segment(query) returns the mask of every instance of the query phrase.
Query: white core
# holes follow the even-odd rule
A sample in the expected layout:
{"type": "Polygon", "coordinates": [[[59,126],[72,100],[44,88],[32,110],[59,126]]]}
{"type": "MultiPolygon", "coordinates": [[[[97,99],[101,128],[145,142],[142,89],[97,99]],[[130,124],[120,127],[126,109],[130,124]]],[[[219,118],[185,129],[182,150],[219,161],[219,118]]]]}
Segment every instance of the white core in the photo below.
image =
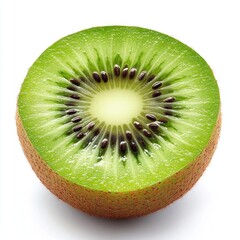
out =
{"type": "Polygon", "coordinates": [[[90,113],[92,117],[97,118],[100,122],[104,122],[109,125],[116,125],[129,124],[133,118],[136,118],[141,112],[143,108],[143,103],[142,98],[138,93],[133,90],[126,89],[122,89],[118,88],[120,89],[115,89],[105,90],[98,93],[93,97],[90,106],[90,113]]]}

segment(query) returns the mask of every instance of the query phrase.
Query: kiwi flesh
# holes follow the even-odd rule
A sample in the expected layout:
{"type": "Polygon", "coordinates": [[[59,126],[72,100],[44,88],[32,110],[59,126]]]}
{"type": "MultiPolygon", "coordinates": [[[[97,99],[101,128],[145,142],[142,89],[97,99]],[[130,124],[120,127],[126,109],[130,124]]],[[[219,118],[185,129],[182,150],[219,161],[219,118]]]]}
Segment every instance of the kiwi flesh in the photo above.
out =
{"type": "Polygon", "coordinates": [[[108,26],[87,29],[63,38],[48,48],[31,67],[22,85],[17,104],[17,126],[19,138],[25,154],[36,174],[46,187],[57,196],[74,207],[93,215],[114,218],[125,218],[145,215],[167,206],[180,197],[192,187],[200,177],[210,161],[216,147],[221,125],[220,108],[220,98],[217,83],[209,66],[195,51],[177,40],[164,34],[152,30],[135,27],[117,26],[108,26]]]}

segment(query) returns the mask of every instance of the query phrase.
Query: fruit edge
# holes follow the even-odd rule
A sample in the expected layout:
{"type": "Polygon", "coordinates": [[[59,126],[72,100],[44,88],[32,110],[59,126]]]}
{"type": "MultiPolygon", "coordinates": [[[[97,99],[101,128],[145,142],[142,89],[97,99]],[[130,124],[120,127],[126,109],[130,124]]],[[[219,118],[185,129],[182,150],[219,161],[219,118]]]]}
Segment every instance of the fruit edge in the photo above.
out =
{"type": "Polygon", "coordinates": [[[221,128],[221,114],[219,113],[218,119],[208,144],[199,156],[191,163],[183,169],[176,173],[172,176],[165,180],[157,183],[149,187],[135,191],[127,192],[106,192],[89,189],[71,182],[65,179],[52,170],[41,158],[34,148],[29,140],[25,130],[23,127],[18,111],[17,112],[16,116],[17,130],[18,134],[24,153],[37,176],[44,185],[54,194],[60,199],[78,209],[91,215],[109,218],[127,218],[143,216],[156,211],[167,206],[182,196],[188,191],[189,191],[202,175],[210,161],[216,148],[221,128]]]}

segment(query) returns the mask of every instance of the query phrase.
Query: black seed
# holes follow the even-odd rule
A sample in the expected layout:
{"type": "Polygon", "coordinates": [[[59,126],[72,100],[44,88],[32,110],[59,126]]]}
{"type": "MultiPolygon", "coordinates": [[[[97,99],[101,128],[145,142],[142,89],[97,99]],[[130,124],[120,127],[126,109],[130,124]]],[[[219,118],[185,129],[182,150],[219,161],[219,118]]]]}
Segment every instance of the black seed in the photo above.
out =
{"type": "Polygon", "coordinates": [[[143,128],[141,124],[139,122],[135,121],[134,124],[135,128],[139,130],[142,130],[143,128]]]}
{"type": "Polygon", "coordinates": [[[127,145],[126,141],[121,141],[119,146],[120,150],[120,151],[122,154],[126,154],[127,150],[127,145]]]}
{"type": "Polygon", "coordinates": [[[156,119],[155,115],[151,114],[146,114],[146,118],[152,121],[156,121],[156,119]]]}
{"type": "Polygon", "coordinates": [[[149,126],[148,127],[154,131],[158,129],[159,125],[156,123],[151,123],[147,125],[149,126]]]}
{"type": "Polygon", "coordinates": [[[115,76],[118,76],[116,77],[120,76],[120,66],[116,64],[115,64],[114,68],[114,72],[115,76]]]}
{"type": "Polygon", "coordinates": [[[100,129],[97,128],[94,132],[94,134],[93,132],[94,136],[96,136],[100,133],[100,129]]]}
{"type": "Polygon", "coordinates": [[[95,124],[94,122],[90,122],[87,126],[88,130],[92,130],[94,128],[95,124]]]}
{"type": "Polygon", "coordinates": [[[124,68],[122,71],[122,77],[125,78],[127,77],[128,73],[128,68],[124,68]]]}
{"type": "Polygon", "coordinates": [[[155,75],[150,75],[148,78],[147,82],[148,82],[152,81],[155,77],[155,75]]]}
{"type": "Polygon", "coordinates": [[[71,98],[79,100],[80,98],[78,94],[71,94],[70,97],[71,98]]]}
{"type": "Polygon", "coordinates": [[[67,89],[72,91],[76,91],[76,88],[74,86],[70,86],[68,87],[67,88],[67,89]]]}
{"type": "Polygon", "coordinates": [[[157,89],[162,86],[162,82],[158,81],[156,82],[152,85],[152,89],[156,90],[157,89]]]}
{"type": "Polygon", "coordinates": [[[72,128],[73,132],[76,132],[82,129],[82,126],[80,125],[78,125],[72,128]]]}
{"type": "Polygon", "coordinates": [[[165,111],[164,114],[170,116],[174,114],[170,111],[165,111]]]}
{"type": "Polygon", "coordinates": [[[77,116],[73,118],[70,120],[74,123],[79,122],[83,119],[81,117],[77,116]]]}
{"type": "Polygon", "coordinates": [[[170,103],[175,102],[176,99],[173,97],[169,97],[163,100],[163,102],[165,102],[170,103]]]}
{"type": "Polygon", "coordinates": [[[146,137],[151,138],[152,136],[151,131],[150,133],[147,129],[143,129],[143,133],[146,137]]]}
{"type": "Polygon", "coordinates": [[[137,144],[133,141],[130,142],[130,147],[132,151],[132,152],[136,153],[138,150],[137,144]]]}
{"type": "Polygon", "coordinates": [[[84,82],[85,81],[87,80],[83,77],[80,77],[80,80],[84,82]]]}
{"type": "Polygon", "coordinates": [[[93,72],[92,75],[93,79],[97,82],[101,82],[101,79],[98,73],[97,72],[93,72]]]}
{"type": "Polygon", "coordinates": [[[143,71],[139,74],[138,79],[139,80],[141,80],[139,81],[143,80],[147,72],[145,71],[143,71]]]}
{"type": "Polygon", "coordinates": [[[76,113],[77,111],[74,109],[70,109],[65,112],[69,115],[72,115],[76,113]]]}
{"type": "Polygon", "coordinates": [[[104,149],[107,147],[108,143],[108,139],[104,138],[101,143],[101,148],[104,149]]]}
{"type": "Polygon", "coordinates": [[[75,79],[71,79],[70,82],[75,85],[78,86],[80,86],[80,84],[79,80],[75,79]]]}
{"type": "Polygon", "coordinates": [[[75,136],[79,139],[82,139],[85,135],[86,137],[86,134],[81,132],[79,133],[75,136]]]}
{"type": "Polygon", "coordinates": [[[161,92],[159,91],[155,91],[152,93],[152,97],[155,97],[153,98],[160,96],[161,94],[161,92]]]}
{"type": "Polygon", "coordinates": [[[130,71],[129,78],[132,79],[134,78],[137,71],[136,68],[132,68],[130,71]]]}
{"type": "Polygon", "coordinates": [[[161,118],[160,120],[159,118],[159,122],[163,124],[165,124],[169,121],[167,119],[161,118]]]}
{"type": "Polygon", "coordinates": [[[133,139],[132,138],[132,133],[131,132],[127,130],[126,133],[126,138],[129,140],[133,139]]]}
{"type": "Polygon", "coordinates": [[[116,143],[116,138],[117,140],[116,135],[112,134],[111,136],[110,143],[112,147],[114,147],[116,143]]]}
{"type": "Polygon", "coordinates": [[[104,71],[102,71],[101,74],[102,80],[105,82],[109,81],[108,80],[108,76],[106,72],[104,71]]]}

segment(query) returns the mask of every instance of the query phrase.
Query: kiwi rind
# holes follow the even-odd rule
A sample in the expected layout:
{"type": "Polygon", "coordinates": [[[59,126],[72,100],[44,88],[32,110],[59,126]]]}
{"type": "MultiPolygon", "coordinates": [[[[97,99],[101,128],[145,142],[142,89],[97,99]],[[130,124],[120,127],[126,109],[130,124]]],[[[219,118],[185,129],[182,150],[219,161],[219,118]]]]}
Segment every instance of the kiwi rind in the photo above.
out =
{"type": "Polygon", "coordinates": [[[111,218],[127,218],[143,216],[156,211],[167,206],[184,195],[188,191],[189,191],[202,175],[210,161],[216,148],[220,132],[221,124],[221,116],[219,112],[218,118],[212,133],[208,144],[197,158],[182,169],[170,177],[149,187],[135,191],[123,192],[118,192],[100,191],[87,188],[71,182],[61,176],[52,170],[40,156],[31,143],[27,135],[18,112],[17,110],[16,119],[18,136],[24,152],[33,170],[44,185],[54,194],[60,199],[66,202],[75,208],[92,215],[97,216],[111,218]]]}

